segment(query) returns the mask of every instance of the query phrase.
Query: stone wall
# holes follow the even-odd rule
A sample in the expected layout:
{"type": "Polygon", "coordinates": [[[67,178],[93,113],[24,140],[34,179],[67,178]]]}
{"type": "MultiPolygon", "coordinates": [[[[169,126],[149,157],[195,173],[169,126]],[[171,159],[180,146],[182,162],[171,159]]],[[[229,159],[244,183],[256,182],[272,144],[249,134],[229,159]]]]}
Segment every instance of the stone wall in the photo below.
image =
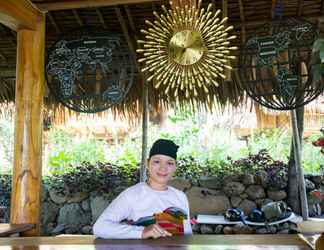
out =
{"type": "MultiPolygon", "coordinates": [[[[220,214],[225,212],[229,208],[233,207],[242,209],[246,215],[254,208],[260,207],[268,202],[281,200],[286,201],[287,195],[286,190],[287,186],[287,182],[284,178],[273,183],[269,179],[266,172],[259,172],[256,174],[234,175],[223,178],[211,177],[202,178],[196,181],[192,181],[178,178],[171,181],[171,185],[185,192],[189,201],[191,212],[191,216],[199,214],[220,214]]],[[[97,192],[85,193],[76,193],[64,195],[59,193],[44,186],[42,196],[42,212],[41,217],[42,225],[41,227],[43,235],[53,235],[65,233],[70,234],[91,234],[93,224],[104,209],[126,186],[119,185],[117,189],[116,188],[109,193],[101,193],[97,192]]],[[[249,233],[253,232],[260,233],[288,233],[295,226],[288,223],[283,223],[283,225],[264,228],[252,228],[239,225],[232,227],[201,225],[193,227],[196,233],[249,233]]],[[[309,195],[309,192],[316,189],[324,191],[324,176],[306,176],[306,184],[308,195],[310,216],[321,216],[324,209],[324,202],[309,195]]],[[[4,212],[3,216],[8,220],[9,216],[8,207],[4,212]]]]}

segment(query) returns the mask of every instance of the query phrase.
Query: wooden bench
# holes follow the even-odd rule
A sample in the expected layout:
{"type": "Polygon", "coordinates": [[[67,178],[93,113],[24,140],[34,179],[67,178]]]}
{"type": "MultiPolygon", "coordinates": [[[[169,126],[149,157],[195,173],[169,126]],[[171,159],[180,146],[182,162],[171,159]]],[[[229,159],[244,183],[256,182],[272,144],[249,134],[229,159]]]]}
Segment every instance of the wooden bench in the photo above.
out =
{"type": "Polygon", "coordinates": [[[11,236],[16,235],[34,228],[35,225],[31,224],[0,224],[0,237],[7,237],[11,236]]]}

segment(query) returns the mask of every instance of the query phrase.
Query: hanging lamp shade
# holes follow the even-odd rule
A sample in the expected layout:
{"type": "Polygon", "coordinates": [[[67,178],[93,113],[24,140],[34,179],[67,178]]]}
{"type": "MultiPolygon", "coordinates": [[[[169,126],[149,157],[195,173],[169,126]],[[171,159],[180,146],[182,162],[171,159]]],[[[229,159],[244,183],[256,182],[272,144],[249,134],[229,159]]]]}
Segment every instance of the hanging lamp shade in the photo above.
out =
{"type": "Polygon", "coordinates": [[[250,37],[242,48],[240,59],[240,76],[242,84],[248,95],[257,102],[266,107],[277,110],[291,110],[304,105],[310,102],[322,93],[324,89],[323,75],[324,71],[318,55],[312,53],[313,44],[317,37],[317,32],[316,27],[312,24],[303,20],[295,19],[281,19],[264,25],[255,29],[254,36],[250,37]]]}

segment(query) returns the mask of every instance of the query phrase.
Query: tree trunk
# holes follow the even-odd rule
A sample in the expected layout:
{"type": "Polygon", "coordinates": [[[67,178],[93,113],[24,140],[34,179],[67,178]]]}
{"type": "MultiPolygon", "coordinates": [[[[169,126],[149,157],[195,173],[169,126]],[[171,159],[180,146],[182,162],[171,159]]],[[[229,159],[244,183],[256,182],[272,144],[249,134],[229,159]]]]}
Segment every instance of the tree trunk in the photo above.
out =
{"type": "MultiPolygon", "coordinates": [[[[301,214],[301,205],[299,191],[297,168],[295,164],[294,149],[293,142],[291,142],[290,153],[290,155],[288,165],[288,203],[295,213],[300,214],[301,214]]],[[[304,111],[304,107],[301,107],[296,110],[297,118],[297,123],[300,141],[301,146],[302,145],[303,131],[304,111]]]]}

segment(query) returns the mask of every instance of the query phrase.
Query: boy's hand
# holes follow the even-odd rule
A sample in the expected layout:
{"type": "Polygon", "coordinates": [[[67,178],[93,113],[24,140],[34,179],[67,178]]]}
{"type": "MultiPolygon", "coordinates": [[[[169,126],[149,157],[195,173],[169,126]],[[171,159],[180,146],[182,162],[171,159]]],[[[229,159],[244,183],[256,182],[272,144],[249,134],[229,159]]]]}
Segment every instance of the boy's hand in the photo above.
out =
{"type": "Polygon", "coordinates": [[[152,238],[156,239],[157,238],[164,237],[168,237],[173,235],[166,230],[161,227],[157,224],[154,224],[146,227],[145,228],[142,233],[142,239],[152,238]]]}

